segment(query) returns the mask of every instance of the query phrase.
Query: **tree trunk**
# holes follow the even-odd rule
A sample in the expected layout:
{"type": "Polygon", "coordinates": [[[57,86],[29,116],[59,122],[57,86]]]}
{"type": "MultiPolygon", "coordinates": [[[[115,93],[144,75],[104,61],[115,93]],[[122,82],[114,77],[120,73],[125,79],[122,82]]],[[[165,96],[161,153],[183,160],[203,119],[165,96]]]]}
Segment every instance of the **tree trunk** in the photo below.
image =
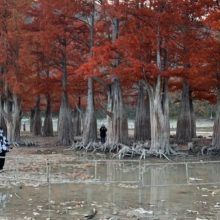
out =
{"type": "Polygon", "coordinates": [[[86,145],[90,143],[91,142],[95,142],[97,139],[97,124],[95,112],[94,101],[93,83],[93,82],[92,78],[89,78],[88,81],[88,92],[87,103],[87,107],[86,114],[83,127],[84,127],[83,132],[83,144],[86,145]]]}
{"type": "MultiPolygon", "coordinates": [[[[94,93],[93,84],[93,80],[94,79],[90,78],[88,80],[88,87],[87,106],[85,118],[83,124],[83,143],[84,145],[88,145],[91,142],[95,142],[97,139],[97,122],[95,112],[94,93]]],[[[91,14],[89,19],[90,21],[89,27],[90,35],[89,43],[90,49],[90,54],[91,58],[93,56],[93,52],[92,49],[94,45],[94,34],[95,10],[95,6],[93,1],[93,10],[91,14]]]]}
{"type": "Polygon", "coordinates": [[[183,85],[182,98],[181,102],[181,106],[178,117],[177,124],[176,139],[178,143],[187,143],[192,141],[193,134],[194,136],[195,134],[195,123],[194,118],[192,101],[190,97],[190,90],[188,81],[185,79],[184,78],[183,85]]]}
{"type": "Polygon", "coordinates": [[[51,106],[51,97],[48,93],[46,96],[47,105],[45,113],[45,118],[43,128],[43,136],[53,136],[53,123],[52,119],[51,106]]]}
{"type": "Polygon", "coordinates": [[[10,116],[9,114],[8,119],[4,120],[6,121],[6,126],[7,140],[10,142],[8,143],[13,143],[13,121],[11,115],[10,116]]]}
{"type": "Polygon", "coordinates": [[[169,112],[169,103],[168,86],[168,80],[167,78],[163,78],[162,83],[163,83],[162,94],[162,109],[164,124],[164,131],[162,130],[164,137],[163,139],[164,143],[164,147],[163,152],[170,154],[171,149],[170,148],[170,129],[169,112]]]}
{"type": "Polygon", "coordinates": [[[33,128],[34,120],[35,111],[33,108],[30,113],[30,132],[32,133],[33,132],[33,128]]]}
{"type": "Polygon", "coordinates": [[[35,111],[34,113],[33,128],[33,134],[37,136],[43,135],[42,134],[42,121],[41,117],[40,104],[40,96],[38,96],[36,101],[36,105],[34,111],[35,111]]]}
{"type": "Polygon", "coordinates": [[[68,88],[67,84],[68,80],[67,79],[68,75],[67,66],[66,47],[66,40],[65,40],[63,45],[65,49],[63,52],[62,67],[62,89],[61,104],[59,112],[58,127],[58,140],[61,145],[67,146],[72,144],[73,138],[73,127],[71,115],[71,110],[69,105],[68,96],[68,92],[67,94],[68,88]]]}
{"type": "Polygon", "coordinates": [[[217,106],[215,119],[214,124],[213,131],[212,146],[215,148],[220,149],[220,73],[217,73],[217,106]]]}
{"type": "Polygon", "coordinates": [[[75,107],[74,110],[72,114],[73,120],[73,130],[74,136],[80,136],[81,134],[81,120],[80,113],[75,107]]]}
{"type": "MultiPolygon", "coordinates": [[[[161,80],[161,78],[158,74],[157,80],[156,87],[153,91],[153,89],[147,90],[151,92],[149,94],[150,100],[150,104],[151,126],[151,142],[150,153],[154,153],[159,154],[157,153],[165,154],[169,154],[173,151],[170,147],[169,138],[170,134],[169,121],[169,109],[168,88],[168,81],[167,79],[161,80]],[[163,95],[161,98],[161,83],[163,83],[162,87],[163,89],[163,95]]],[[[150,87],[149,84],[148,87],[150,87]]]]}
{"type": "MultiPolygon", "coordinates": [[[[5,120],[1,112],[0,115],[0,127],[1,127],[4,129],[2,130],[6,132],[7,130],[5,120]]],[[[7,136],[7,133],[4,134],[7,136]]]]}
{"type": "Polygon", "coordinates": [[[114,78],[112,83],[110,87],[110,90],[108,94],[109,95],[108,100],[109,101],[108,105],[108,110],[111,114],[111,118],[108,118],[108,122],[107,143],[110,145],[121,143],[126,144],[128,144],[128,125],[127,118],[123,103],[122,96],[121,87],[120,82],[118,78],[114,78]]]}
{"type": "Polygon", "coordinates": [[[191,90],[190,92],[190,107],[191,117],[192,131],[192,138],[196,138],[196,119],[193,105],[192,92],[191,90]]]}
{"type": "MultiPolygon", "coordinates": [[[[108,99],[108,104],[107,111],[111,114],[107,116],[108,123],[107,140],[107,144],[112,145],[121,143],[126,144],[128,144],[128,125],[127,116],[124,108],[121,89],[121,85],[118,77],[114,77],[112,80],[112,84],[110,86],[109,84],[108,99]]],[[[112,22],[112,42],[115,42],[117,38],[118,40],[119,34],[119,19],[115,17],[113,17],[112,22]]],[[[119,64],[119,54],[116,54],[115,58],[113,61],[113,66],[117,67],[119,64]]],[[[115,0],[113,4],[118,5],[118,0],[115,0]]]]}
{"type": "Polygon", "coordinates": [[[63,94],[61,100],[61,105],[59,113],[58,126],[58,137],[59,143],[65,146],[71,145],[71,144],[73,140],[73,126],[71,118],[71,110],[69,106],[67,92],[63,92],[63,94]]]}
{"type": "Polygon", "coordinates": [[[21,121],[22,116],[21,107],[21,101],[20,99],[17,95],[13,95],[13,101],[14,105],[12,106],[14,106],[12,115],[13,117],[13,130],[12,132],[13,136],[12,138],[13,142],[18,142],[20,141],[20,137],[21,121]]]}
{"type": "Polygon", "coordinates": [[[166,70],[167,60],[167,54],[166,49],[161,46],[163,42],[160,36],[160,30],[158,26],[157,45],[157,66],[159,70],[157,78],[156,85],[153,87],[148,84],[147,85],[148,92],[150,101],[151,129],[151,142],[150,153],[155,154],[168,154],[174,153],[170,146],[170,136],[169,113],[169,107],[168,84],[168,79],[160,77],[161,71],[166,70]]]}
{"type": "Polygon", "coordinates": [[[147,93],[142,82],[140,81],[139,80],[138,89],[138,98],[136,112],[135,122],[135,126],[134,137],[136,141],[145,141],[150,139],[150,107],[149,98],[147,93]]]}
{"type": "Polygon", "coordinates": [[[13,141],[13,120],[12,116],[13,104],[13,97],[8,88],[8,86],[6,82],[5,84],[5,99],[3,103],[2,110],[2,111],[6,126],[7,140],[8,138],[9,143],[12,143],[13,141]]]}
{"type": "Polygon", "coordinates": [[[20,140],[20,136],[21,118],[21,104],[20,100],[18,96],[14,94],[12,94],[8,91],[6,92],[6,96],[7,98],[3,101],[5,102],[1,102],[1,108],[2,114],[4,118],[6,128],[5,132],[4,132],[7,137],[7,138],[10,143],[17,142],[20,140]]]}

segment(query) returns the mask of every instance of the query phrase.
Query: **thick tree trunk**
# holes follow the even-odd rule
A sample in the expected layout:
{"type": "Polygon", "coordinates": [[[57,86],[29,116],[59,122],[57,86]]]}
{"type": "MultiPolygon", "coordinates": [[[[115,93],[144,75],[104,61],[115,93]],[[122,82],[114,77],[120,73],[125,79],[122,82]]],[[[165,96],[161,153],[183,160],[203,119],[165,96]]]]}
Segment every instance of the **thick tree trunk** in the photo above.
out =
{"type": "MultiPolygon", "coordinates": [[[[124,107],[122,96],[121,85],[119,80],[117,76],[112,79],[112,83],[113,84],[109,85],[108,98],[108,105],[107,110],[108,114],[107,118],[108,122],[107,141],[107,145],[112,145],[121,143],[124,144],[128,144],[128,125],[127,116],[124,107]]],[[[115,17],[112,20],[112,42],[115,42],[116,40],[119,36],[119,19],[115,17]]],[[[117,54],[112,64],[116,67],[119,65],[119,55],[117,54]]],[[[118,0],[115,0],[113,4],[118,5],[118,0]]]]}
{"type": "MultiPolygon", "coordinates": [[[[151,142],[150,153],[163,154],[168,154],[172,153],[172,149],[170,147],[169,138],[170,134],[169,121],[169,109],[168,88],[168,81],[167,79],[161,80],[161,78],[158,74],[156,86],[155,90],[151,89],[148,89],[149,93],[150,100],[151,124],[151,142]],[[163,83],[162,87],[163,89],[163,95],[161,98],[161,83],[163,83]]],[[[149,84],[147,88],[150,88],[149,84]]]]}
{"type": "Polygon", "coordinates": [[[30,132],[33,132],[33,128],[34,120],[35,111],[33,108],[30,113],[30,132]]]}
{"type": "MultiPolygon", "coordinates": [[[[2,127],[4,131],[7,131],[6,124],[4,118],[5,117],[1,117],[0,122],[0,127],[2,127]]],[[[7,132],[5,135],[7,136],[7,132]]]]}
{"type": "Polygon", "coordinates": [[[144,141],[149,140],[151,136],[150,131],[150,106],[148,94],[145,89],[144,86],[144,84],[140,81],[138,85],[138,98],[136,112],[135,122],[135,126],[134,137],[136,141],[144,141]]]}
{"type": "Polygon", "coordinates": [[[33,134],[37,136],[43,135],[42,134],[42,121],[41,117],[40,104],[40,96],[38,96],[36,101],[36,105],[34,111],[35,111],[34,114],[33,129],[33,134]]]}
{"type": "Polygon", "coordinates": [[[7,94],[7,98],[1,105],[2,114],[4,118],[6,128],[5,132],[4,132],[7,137],[7,138],[10,143],[17,142],[20,140],[20,136],[21,118],[21,103],[19,98],[17,95],[11,94],[9,91],[5,94],[7,94]]]}
{"type": "Polygon", "coordinates": [[[45,118],[43,128],[43,136],[53,136],[53,123],[52,119],[51,106],[51,98],[49,94],[47,94],[46,97],[47,105],[45,113],[45,118]]]}
{"type": "Polygon", "coordinates": [[[71,110],[69,106],[67,92],[63,92],[63,94],[61,100],[61,105],[59,113],[58,126],[58,137],[59,143],[66,146],[71,145],[71,144],[73,140],[73,127],[71,115],[71,110]]]}
{"type": "Polygon", "coordinates": [[[112,86],[110,83],[108,86],[107,95],[108,99],[107,100],[107,114],[108,112],[107,117],[107,140],[106,142],[110,144],[111,143],[111,139],[113,139],[109,137],[112,136],[113,131],[112,130],[113,126],[112,125],[113,115],[112,108],[113,104],[112,93],[112,86]]]}
{"type": "Polygon", "coordinates": [[[192,93],[190,90],[190,107],[191,117],[192,131],[192,138],[196,138],[196,120],[193,104],[192,93]]]}
{"type": "Polygon", "coordinates": [[[89,78],[88,81],[88,88],[87,105],[86,116],[84,121],[83,130],[83,144],[86,145],[90,143],[91,142],[95,142],[97,139],[97,122],[95,112],[94,101],[93,82],[92,78],[89,78]]]}
{"type": "Polygon", "coordinates": [[[161,71],[166,70],[167,60],[167,53],[165,48],[162,48],[162,44],[163,42],[160,36],[160,30],[158,26],[157,45],[157,66],[159,70],[157,78],[156,85],[153,87],[148,84],[147,85],[150,100],[151,130],[151,142],[150,153],[155,154],[168,154],[174,153],[170,146],[170,135],[169,114],[169,107],[168,84],[168,79],[160,77],[161,71]]]}
{"type": "Polygon", "coordinates": [[[71,110],[69,105],[67,89],[68,89],[67,82],[68,82],[67,78],[68,74],[67,67],[67,58],[65,53],[66,51],[66,43],[65,41],[63,46],[65,47],[62,63],[62,74],[63,72],[62,79],[62,89],[61,104],[59,112],[58,127],[58,140],[61,145],[67,146],[72,144],[73,140],[73,127],[71,115],[71,110]]]}
{"type": "MultiPolygon", "coordinates": [[[[0,114],[0,128],[1,126],[6,133],[7,130],[5,120],[1,112],[0,114]]],[[[7,136],[7,132],[5,135],[7,136]]]]}
{"type": "Polygon", "coordinates": [[[192,101],[190,97],[190,90],[188,81],[185,79],[184,78],[183,85],[182,98],[181,102],[181,106],[178,117],[177,124],[176,139],[178,143],[187,143],[192,141],[192,138],[195,134],[195,122],[193,110],[192,101]]]}
{"type": "MultiPolygon", "coordinates": [[[[93,84],[93,80],[94,79],[90,78],[88,80],[88,89],[87,102],[87,106],[85,118],[83,122],[83,144],[86,145],[87,145],[92,142],[96,142],[97,138],[97,122],[95,112],[94,93],[93,84]]],[[[90,23],[89,24],[90,39],[89,40],[90,54],[91,58],[93,56],[93,52],[92,49],[94,45],[94,36],[95,8],[94,1],[93,3],[93,10],[89,18],[90,23]]]]}
{"type": "Polygon", "coordinates": [[[81,120],[80,113],[75,107],[74,110],[72,114],[73,124],[73,130],[74,136],[80,136],[81,134],[81,120]]]}
{"type": "Polygon", "coordinates": [[[13,143],[13,122],[12,117],[10,114],[6,120],[5,119],[6,123],[6,128],[7,132],[6,130],[7,136],[7,141],[8,139],[9,143],[13,143]]]}
{"type": "Polygon", "coordinates": [[[213,131],[212,146],[215,148],[220,149],[220,73],[217,73],[217,84],[218,82],[217,89],[217,106],[215,119],[214,124],[213,131]]]}
{"type": "Polygon", "coordinates": [[[110,118],[108,118],[108,122],[107,143],[110,145],[121,143],[126,144],[128,144],[128,123],[126,114],[123,103],[122,97],[121,86],[120,82],[118,78],[114,78],[110,88],[108,100],[109,101],[108,105],[108,112],[112,113],[110,118]]]}
{"type": "Polygon", "coordinates": [[[20,98],[16,95],[13,95],[13,99],[14,105],[13,112],[12,117],[13,115],[13,132],[12,130],[13,136],[13,142],[18,142],[20,141],[20,137],[21,121],[22,116],[21,107],[21,102],[20,98]]]}
{"type": "Polygon", "coordinates": [[[7,138],[10,144],[11,143],[13,142],[13,119],[12,115],[13,105],[13,97],[11,93],[10,93],[8,89],[8,85],[6,83],[5,86],[5,98],[4,102],[1,103],[1,107],[3,116],[5,121],[6,126],[6,130],[7,138]]]}
{"type": "Polygon", "coordinates": [[[169,112],[169,103],[168,86],[168,79],[166,78],[165,77],[162,81],[163,85],[162,94],[162,109],[164,124],[164,131],[162,130],[163,135],[164,135],[163,139],[164,143],[163,147],[163,152],[170,154],[171,153],[170,142],[170,129],[169,112]]]}

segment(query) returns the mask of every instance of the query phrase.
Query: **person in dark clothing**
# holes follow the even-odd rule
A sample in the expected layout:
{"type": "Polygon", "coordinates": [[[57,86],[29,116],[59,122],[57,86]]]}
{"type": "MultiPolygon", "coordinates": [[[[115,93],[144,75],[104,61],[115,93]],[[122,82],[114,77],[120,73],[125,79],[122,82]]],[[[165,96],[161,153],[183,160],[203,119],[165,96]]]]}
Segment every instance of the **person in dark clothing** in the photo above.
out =
{"type": "Polygon", "coordinates": [[[0,127],[0,170],[2,170],[4,166],[5,162],[5,158],[6,154],[9,150],[9,144],[7,139],[4,135],[3,133],[3,129],[4,128],[0,127]]]}
{"type": "Polygon", "coordinates": [[[101,143],[104,144],[106,140],[107,127],[106,129],[105,125],[102,125],[100,129],[100,131],[101,143]]]}

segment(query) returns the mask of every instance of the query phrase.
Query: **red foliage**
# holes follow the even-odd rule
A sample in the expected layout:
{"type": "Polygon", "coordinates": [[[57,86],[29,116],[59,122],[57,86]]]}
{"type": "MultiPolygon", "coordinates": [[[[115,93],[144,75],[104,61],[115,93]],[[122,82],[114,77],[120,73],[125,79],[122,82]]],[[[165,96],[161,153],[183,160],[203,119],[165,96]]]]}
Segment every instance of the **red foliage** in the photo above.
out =
{"type": "MultiPolygon", "coordinates": [[[[181,78],[188,78],[195,98],[210,100],[213,103],[217,84],[216,74],[219,70],[220,56],[220,13],[218,1],[209,0],[191,1],[174,0],[130,1],[104,1],[94,6],[93,2],[78,0],[40,0],[36,1],[22,0],[16,1],[10,0],[6,1],[0,0],[0,64],[3,74],[0,79],[10,87],[11,92],[19,94],[23,101],[23,108],[28,111],[34,104],[33,96],[51,94],[54,105],[54,110],[58,109],[62,89],[62,81],[64,61],[67,73],[67,89],[72,107],[76,105],[79,96],[85,97],[87,88],[86,79],[95,76],[109,83],[113,76],[117,76],[121,79],[124,92],[132,97],[125,100],[132,103],[134,95],[133,86],[138,80],[145,79],[153,85],[158,74],[164,77],[170,78],[170,91],[181,89],[181,78]],[[96,12],[94,34],[94,45],[91,56],[89,43],[90,37],[90,25],[88,19],[95,7],[96,12]],[[158,33],[160,33],[160,49],[162,60],[166,64],[163,71],[158,69],[156,59],[158,40],[158,33]],[[116,17],[119,21],[119,37],[113,42],[111,38],[112,30],[112,22],[116,17]]],[[[98,96],[103,93],[103,88],[96,83],[95,91],[98,96]]],[[[105,100],[105,95],[99,99],[105,100]]]]}

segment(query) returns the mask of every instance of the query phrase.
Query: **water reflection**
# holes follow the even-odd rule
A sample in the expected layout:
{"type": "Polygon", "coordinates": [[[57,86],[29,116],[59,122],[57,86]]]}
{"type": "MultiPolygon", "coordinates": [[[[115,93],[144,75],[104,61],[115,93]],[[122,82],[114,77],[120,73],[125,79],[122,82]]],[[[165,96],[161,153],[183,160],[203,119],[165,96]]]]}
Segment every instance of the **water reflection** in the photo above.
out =
{"type": "Polygon", "coordinates": [[[9,193],[4,191],[3,189],[0,189],[0,219],[4,220],[2,219],[4,219],[3,217],[5,214],[5,210],[7,206],[7,205],[9,202],[9,193]]]}
{"type": "Polygon", "coordinates": [[[118,209],[119,216],[125,219],[135,219],[134,216],[139,217],[148,216],[148,220],[156,216],[161,219],[177,219],[181,216],[179,219],[217,219],[220,215],[218,209],[220,205],[218,201],[220,198],[220,188],[219,190],[220,177],[216,172],[218,171],[219,163],[201,163],[157,164],[152,164],[142,161],[87,161],[86,164],[86,173],[89,177],[86,181],[86,185],[79,183],[84,180],[78,176],[79,184],[69,185],[64,188],[69,187],[68,191],[74,191],[74,197],[81,201],[86,201],[84,208],[88,209],[94,206],[101,211],[100,216],[105,214],[112,215],[114,209],[118,209]]]}
{"type": "Polygon", "coordinates": [[[6,193],[0,192],[0,206],[5,214],[10,219],[24,218],[24,216],[33,217],[36,219],[35,215],[42,217],[37,219],[47,219],[49,214],[52,219],[84,219],[84,214],[89,212],[92,208],[96,208],[98,212],[95,219],[105,219],[113,217],[120,219],[168,219],[220,219],[220,184],[219,163],[188,163],[171,164],[173,163],[150,164],[144,161],[88,161],[80,162],[73,161],[69,163],[52,169],[51,176],[63,177],[64,173],[72,183],[58,184],[53,184],[49,187],[23,187],[19,192],[19,198],[14,196],[9,201],[6,193]],[[10,212],[18,207],[24,212],[10,212]],[[80,175],[74,175],[77,171],[80,175]],[[196,183],[201,185],[192,185],[196,183]],[[50,193],[50,199],[47,198],[50,193]]]}
{"type": "Polygon", "coordinates": [[[5,208],[8,201],[8,194],[2,191],[0,191],[0,209],[5,208]]]}

